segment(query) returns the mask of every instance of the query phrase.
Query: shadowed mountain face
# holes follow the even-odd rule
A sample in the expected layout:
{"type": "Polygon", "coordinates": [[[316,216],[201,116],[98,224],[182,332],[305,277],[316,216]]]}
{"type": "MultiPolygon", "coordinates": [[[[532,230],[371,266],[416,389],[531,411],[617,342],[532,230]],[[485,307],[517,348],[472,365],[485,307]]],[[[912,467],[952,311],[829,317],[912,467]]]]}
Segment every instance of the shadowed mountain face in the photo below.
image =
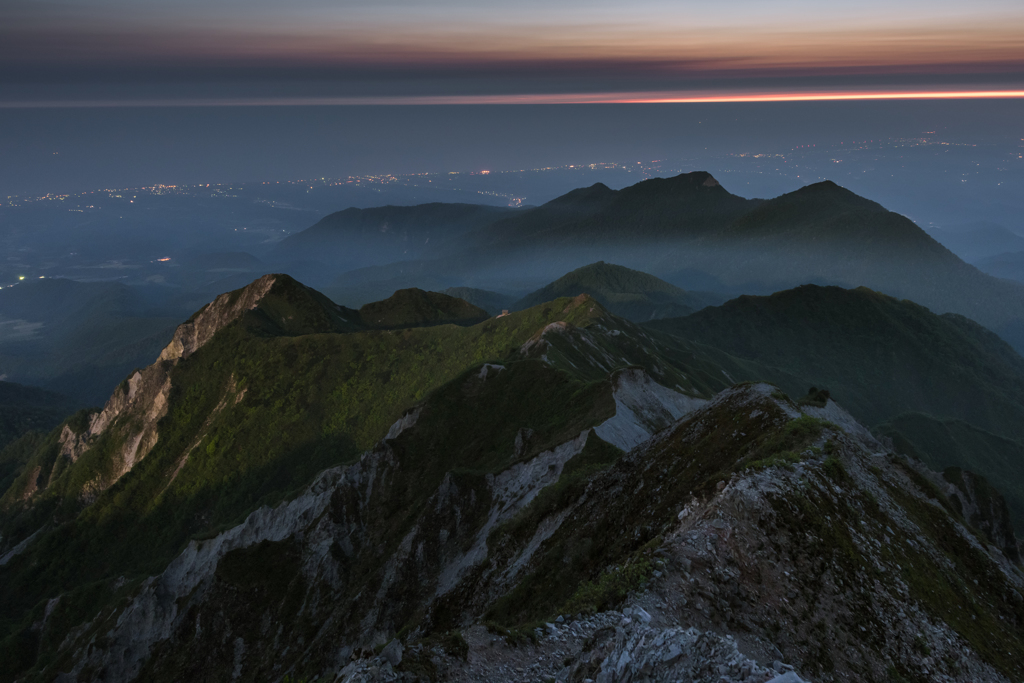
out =
{"type": "Polygon", "coordinates": [[[1015,438],[1024,437],[1024,359],[992,332],[956,314],[935,315],[922,306],[861,288],[853,290],[809,285],[763,297],[744,296],[683,318],[653,321],[645,326],[687,338],[805,379],[817,386],[828,388],[832,396],[869,425],[910,410],[962,419],[991,431],[1015,438]]]}
{"type": "Polygon", "coordinates": [[[431,203],[414,206],[389,206],[367,209],[351,208],[328,215],[310,228],[285,238],[274,249],[268,258],[275,263],[321,261],[341,269],[350,269],[377,262],[386,253],[385,260],[410,260],[440,253],[451,248],[451,240],[488,224],[510,213],[512,209],[470,204],[431,203]]]}
{"type": "Polygon", "coordinates": [[[576,270],[519,300],[512,306],[512,310],[521,310],[559,297],[586,294],[590,295],[612,313],[633,321],[638,322],[659,318],[685,316],[702,307],[700,300],[679,288],[651,275],[620,266],[599,262],[576,270]]]}

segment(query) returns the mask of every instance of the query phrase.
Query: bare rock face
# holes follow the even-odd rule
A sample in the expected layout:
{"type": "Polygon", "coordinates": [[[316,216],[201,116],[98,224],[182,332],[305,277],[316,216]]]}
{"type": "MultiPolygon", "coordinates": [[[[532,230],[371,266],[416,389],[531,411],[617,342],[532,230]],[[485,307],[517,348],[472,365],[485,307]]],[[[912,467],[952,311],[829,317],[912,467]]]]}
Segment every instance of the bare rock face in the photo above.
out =
{"type": "Polygon", "coordinates": [[[215,300],[203,308],[191,319],[177,328],[171,341],[161,354],[157,361],[176,361],[186,358],[211,339],[215,333],[247,311],[256,307],[261,299],[268,293],[277,279],[275,275],[269,274],[261,277],[243,289],[219,295],[215,300]]]}
{"type": "Polygon", "coordinates": [[[612,378],[613,394],[616,406],[616,415],[596,428],[596,432],[602,439],[627,451],[650,438],[653,434],[669,426],[706,403],[706,400],[689,396],[667,388],[657,383],[643,369],[633,368],[615,373],[612,378]]]}
{"type": "Polygon", "coordinates": [[[965,520],[979,530],[1011,560],[1016,563],[1020,562],[1019,545],[1010,521],[1009,508],[1000,493],[982,476],[956,468],[948,468],[942,475],[949,482],[948,493],[958,503],[965,520]]]}

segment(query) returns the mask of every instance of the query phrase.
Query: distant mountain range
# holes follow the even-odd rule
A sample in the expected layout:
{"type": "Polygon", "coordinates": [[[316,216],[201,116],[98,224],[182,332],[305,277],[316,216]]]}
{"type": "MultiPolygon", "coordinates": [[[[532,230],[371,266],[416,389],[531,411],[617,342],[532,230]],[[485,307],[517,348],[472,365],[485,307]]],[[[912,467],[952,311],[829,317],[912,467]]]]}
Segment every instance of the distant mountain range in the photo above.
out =
{"type": "MultiPolygon", "coordinates": [[[[634,321],[677,315],[745,293],[764,294],[809,283],[870,289],[917,302],[938,313],[957,312],[990,328],[1019,351],[1024,349],[1024,284],[994,278],[963,262],[905,218],[833,184],[821,182],[771,200],[748,200],[731,194],[708,174],[698,172],[665,179],[651,179],[617,191],[600,184],[576,190],[539,207],[516,210],[466,204],[439,204],[347,210],[331,214],[307,230],[288,237],[263,261],[242,253],[187,254],[167,262],[164,282],[129,287],[118,283],[75,283],[65,280],[39,280],[0,290],[0,372],[19,382],[41,386],[86,403],[100,403],[125,373],[150,361],[178,320],[217,292],[239,287],[284,261],[312,278],[331,299],[354,310],[405,289],[451,292],[492,314],[553,296],[567,272],[583,268],[564,289],[586,291],[614,311],[634,321]],[[643,273],[661,283],[641,293],[623,283],[586,284],[586,265],[602,261],[643,273]],[[353,254],[375,265],[350,270],[353,254]]],[[[983,267],[1011,279],[1019,268],[1009,255],[983,267]]]]}
{"type": "Polygon", "coordinates": [[[1007,253],[1024,251],[1024,236],[1017,233],[1003,226],[987,222],[978,222],[969,224],[945,226],[940,228],[929,228],[928,233],[966,262],[977,264],[985,259],[1007,253]]]}
{"type": "Polygon", "coordinates": [[[452,203],[342,211],[287,239],[263,260],[241,253],[195,254],[167,261],[163,279],[138,286],[43,279],[0,290],[0,372],[66,392],[71,398],[0,381],[0,683],[209,680],[378,682],[699,680],[804,683],[808,680],[1017,681],[1024,677],[1024,587],[1016,529],[1024,523],[1024,359],[1007,341],[1024,348],[1024,286],[987,275],[962,261],[907,219],[827,181],[769,200],[737,198],[704,172],[613,189],[598,184],[521,211],[452,203]],[[334,284],[324,293],[288,275],[260,272],[284,262],[334,284]]]}
{"type": "Polygon", "coordinates": [[[7,332],[0,337],[0,372],[21,383],[36,385],[72,398],[80,404],[97,405],[105,401],[113,387],[132,369],[152,362],[187,310],[180,306],[164,306],[148,300],[144,290],[114,282],[80,282],[64,279],[39,279],[0,290],[0,318],[7,332]]]}
{"type": "MultiPolygon", "coordinates": [[[[575,191],[539,207],[503,215],[446,243],[434,256],[359,269],[343,274],[324,290],[338,301],[378,298],[401,286],[440,290],[455,286],[502,291],[527,291],[570,270],[601,260],[649,273],[683,289],[714,291],[728,295],[767,293],[809,283],[850,287],[864,286],[901,298],[909,298],[937,312],[959,312],[996,331],[1018,349],[1024,348],[1024,286],[992,277],[965,263],[908,219],[827,181],[769,200],[748,200],[731,194],[707,173],[696,172],[667,179],[652,179],[616,192],[600,184],[575,191]]],[[[301,238],[311,251],[317,251],[315,235],[301,238]]],[[[407,207],[404,219],[411,222],[419,207],[407,207]]],[[[421,209],[434,217],[436,204],[421,209]]],[[[333,250],[324,237],[323,252],[333,250]]]]}
{"type": "Polygon", "coordinates": [[[512,209],[474,204],[431,203],[414,206],[389,206],[365,209],[351,208],[330,214],[306,230],[290,235],[276,245],[267,258],[273,262],[288,265],[318,262],[335,267],[335,271],[348,270],[372,263],[416,259],[444,253],[452,249],[454,240],[510,214],[512,209]]]}
{"type": "Polygon", "coordinates": [[[979,260],[976,265],[981,270],[993,276],[1013,280],[1019,283],[1024,283],[1024,250],[1015,252],[1004,253],[979,260]]]}

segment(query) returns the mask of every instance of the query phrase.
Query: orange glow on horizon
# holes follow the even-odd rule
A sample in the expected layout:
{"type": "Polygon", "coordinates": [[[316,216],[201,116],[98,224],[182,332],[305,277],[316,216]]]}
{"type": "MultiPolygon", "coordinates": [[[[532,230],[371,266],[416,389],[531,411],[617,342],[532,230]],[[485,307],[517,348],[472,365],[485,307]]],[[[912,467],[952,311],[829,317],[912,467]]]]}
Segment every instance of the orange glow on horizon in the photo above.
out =
{"type": "Polygon", "coordinates": [[[251,98],[72,100],[0,101],[0,109],[57,108],[94,108],[279,106],[372,106],[457,105],[624,104],[745,103],[839,101],[990,99],[1024,99],[1024,90],[961,90],[892,90],[775,92],[769,91],[684,91],[529,94],[388,96],[251,98]]]}
{"type": "Polygon", "coordinates": [[[614,103],[675,103],[784,102],[817,101],[894,100],[919,99],[1013,99],[1024,98],[1024,90],[989,90],[987,91],[948,91],[902,92],[880,91],[848,92],[753,93],[739,94],[682,96],[626,98],[615,100],[614,103]]]}

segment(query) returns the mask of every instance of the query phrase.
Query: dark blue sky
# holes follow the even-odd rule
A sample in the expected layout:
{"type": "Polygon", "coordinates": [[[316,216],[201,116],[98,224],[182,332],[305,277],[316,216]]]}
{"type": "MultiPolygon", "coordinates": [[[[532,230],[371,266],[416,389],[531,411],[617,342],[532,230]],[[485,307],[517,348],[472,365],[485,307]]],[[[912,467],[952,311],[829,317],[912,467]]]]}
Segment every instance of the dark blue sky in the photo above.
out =
{"type": "Polygon", "coordinates": [[[183,98],[210,101],[237,98],[367,98],[378,102],[411,97],[498,98],[506,103],[588,99],[640,99],[732,95],[871,94],[881,92],[1024,90],[1024,4],[1010,0],[978,0],[970,3],[948,0],[787,0],[769,3],[758,0],[638,0],[627,2],[567,0],[563,2],[474,0],[296,0],[288,3],[266,0],[5,0],[0,13],[0,106],[28,102],[100,102],[183,98]]]}

